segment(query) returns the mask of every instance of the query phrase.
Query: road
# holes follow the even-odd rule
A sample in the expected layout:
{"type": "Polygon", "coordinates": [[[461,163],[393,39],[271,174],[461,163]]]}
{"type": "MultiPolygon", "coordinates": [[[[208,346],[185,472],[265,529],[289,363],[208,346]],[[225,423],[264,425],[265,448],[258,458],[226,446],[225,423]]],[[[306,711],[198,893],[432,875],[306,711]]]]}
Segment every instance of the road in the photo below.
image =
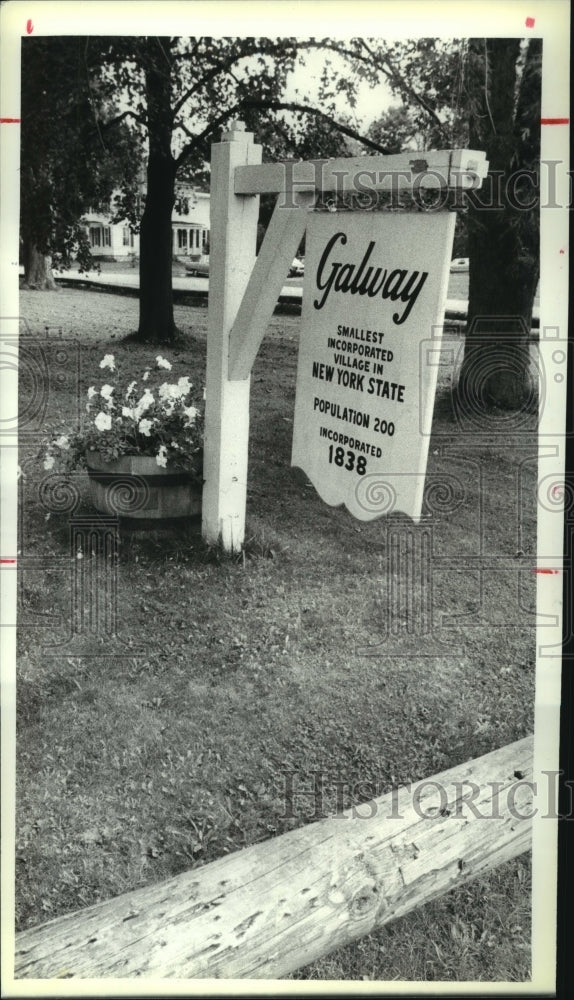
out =
{"type": "MultiPolygon", "coordinates": [[[[80,285],[110,290],[121,289],[136,291],[139,287],[139,274],[137,270],[79,274],[77,271],[55,272],[56,279],[66,285],[80,285]]],[[[453,297],[447,298],[445,313],[446,319],[463,320],[466,316],[468,305],[466,298],[454,297],[466,293],[468,285],[468,275],[452,274],[449,286],[449,291],[453,297]]],[[[202,276],[194,277],[173,275],[174,299],[178,298],[182,295],[193,295],[207,298],[209,287],[209,278],[202,276]]],[[[287,278],[278,298],[281,303],[291,303],[295,305],[302,301],[303,278],[287,278]]],[[[533,312],[533,327],[539,326],[539,301],[537,295],[533,312]]]]}

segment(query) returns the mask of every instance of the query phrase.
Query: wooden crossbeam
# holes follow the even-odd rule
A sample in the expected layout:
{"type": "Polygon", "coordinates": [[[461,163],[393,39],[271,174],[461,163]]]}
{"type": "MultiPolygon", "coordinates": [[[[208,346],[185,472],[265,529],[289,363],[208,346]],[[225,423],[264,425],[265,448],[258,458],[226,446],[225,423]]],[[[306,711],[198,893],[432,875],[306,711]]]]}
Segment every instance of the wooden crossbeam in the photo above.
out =
{"type": "Polygon", "coordinates": [[[230,380],[242,380],[248,378],[260,344],[271,318],[288,271],[304,233],[307,219],[307,209],[314,203],[314,191],[295,195],[296,207],[285,208],[279,196],[230,335],[229,374],[230,380]]]}
{"type": "MultiPolygon", "coordinates": [[[[280,978],[379,927],[531,848],[533,740],[531,736],[430,778],[359,805],[355,810],[316,822],[173,878],[56,919],[16,935],[16,979],[124,978],[280,978]]],[[[306,796],[301,806],[304,815],[312,810],[306,796]]]]}
{"type": "Polygon", "coordinates": [[[286,205],[294,207],[292,197],[294,192],[309,191],[341,193],[382,190],[393,191],[423,188],[471,189],[479,187],[487,173],[488,165],[484,152],[472,150],[443,150],[439,151],[409,152],[393,155],[268,163],[255,167],[238,166],[235,171],[234,188],[236,195],[275,193],[283,193],[286,205]]]}

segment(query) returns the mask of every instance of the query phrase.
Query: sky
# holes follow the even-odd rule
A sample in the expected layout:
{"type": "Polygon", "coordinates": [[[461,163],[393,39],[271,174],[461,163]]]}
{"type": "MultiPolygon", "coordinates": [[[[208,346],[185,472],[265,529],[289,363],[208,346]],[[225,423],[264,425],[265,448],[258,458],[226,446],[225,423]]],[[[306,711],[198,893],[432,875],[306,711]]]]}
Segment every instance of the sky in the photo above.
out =
{"type": "MultiPolygon", "coordinates": [[[[310,103],[315,103],[321,72],[327,56],[335,68],[340,67],[341,73],[348,76],[350,71],[348,62],[333,52],[327,53],[317,51],[305,53],[306,66],[297,68],[292,75],[286,94],[286,100],[295,100],[302,97],[310,103]]],[[[350,113],[352,124],[359,131],[363,131],[391,105],[399,101],[392,94],[385,82],[382,80],[376,87],[371,87],[363,81],[359,81],[357,106],[354,111],[350,108],[344,95],[337,100],[341,112],[350,113]]]]}

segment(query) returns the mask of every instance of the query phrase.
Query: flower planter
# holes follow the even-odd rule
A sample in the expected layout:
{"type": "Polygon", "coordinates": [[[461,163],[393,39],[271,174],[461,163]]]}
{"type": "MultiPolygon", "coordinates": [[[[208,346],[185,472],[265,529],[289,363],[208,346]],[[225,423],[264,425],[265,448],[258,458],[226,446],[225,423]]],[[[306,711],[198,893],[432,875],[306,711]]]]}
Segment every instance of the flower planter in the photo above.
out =
{"type": "Polygon", "coordinates": [[[92,501],[97,510],[108,515],[118,516],[129,525],[144,527],[147,521],[153,525],[168,520],[195,517],[201,514],[202,486],[201,477],[185,471],[158,466],[153,456],[123,456],[110,463],[104,462],[98,452],[87,452],[86,456],[92,501]]]}

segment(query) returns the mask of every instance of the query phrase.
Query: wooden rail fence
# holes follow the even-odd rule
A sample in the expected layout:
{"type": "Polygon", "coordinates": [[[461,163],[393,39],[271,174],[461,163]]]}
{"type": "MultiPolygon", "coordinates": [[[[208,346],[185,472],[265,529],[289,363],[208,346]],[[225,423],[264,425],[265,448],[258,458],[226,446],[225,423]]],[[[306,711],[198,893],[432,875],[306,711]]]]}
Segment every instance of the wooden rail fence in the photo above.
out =
{"type": "Polygon", "coordinates": [[[378,928],[530,848],[532,801],[532,740],[531,736],[440,774],[365,803],[344,814],[316,822],[157,884],[120,896],[17,934],[15,978],[37,979],[114,977],[278,979],[378,928]]]}

